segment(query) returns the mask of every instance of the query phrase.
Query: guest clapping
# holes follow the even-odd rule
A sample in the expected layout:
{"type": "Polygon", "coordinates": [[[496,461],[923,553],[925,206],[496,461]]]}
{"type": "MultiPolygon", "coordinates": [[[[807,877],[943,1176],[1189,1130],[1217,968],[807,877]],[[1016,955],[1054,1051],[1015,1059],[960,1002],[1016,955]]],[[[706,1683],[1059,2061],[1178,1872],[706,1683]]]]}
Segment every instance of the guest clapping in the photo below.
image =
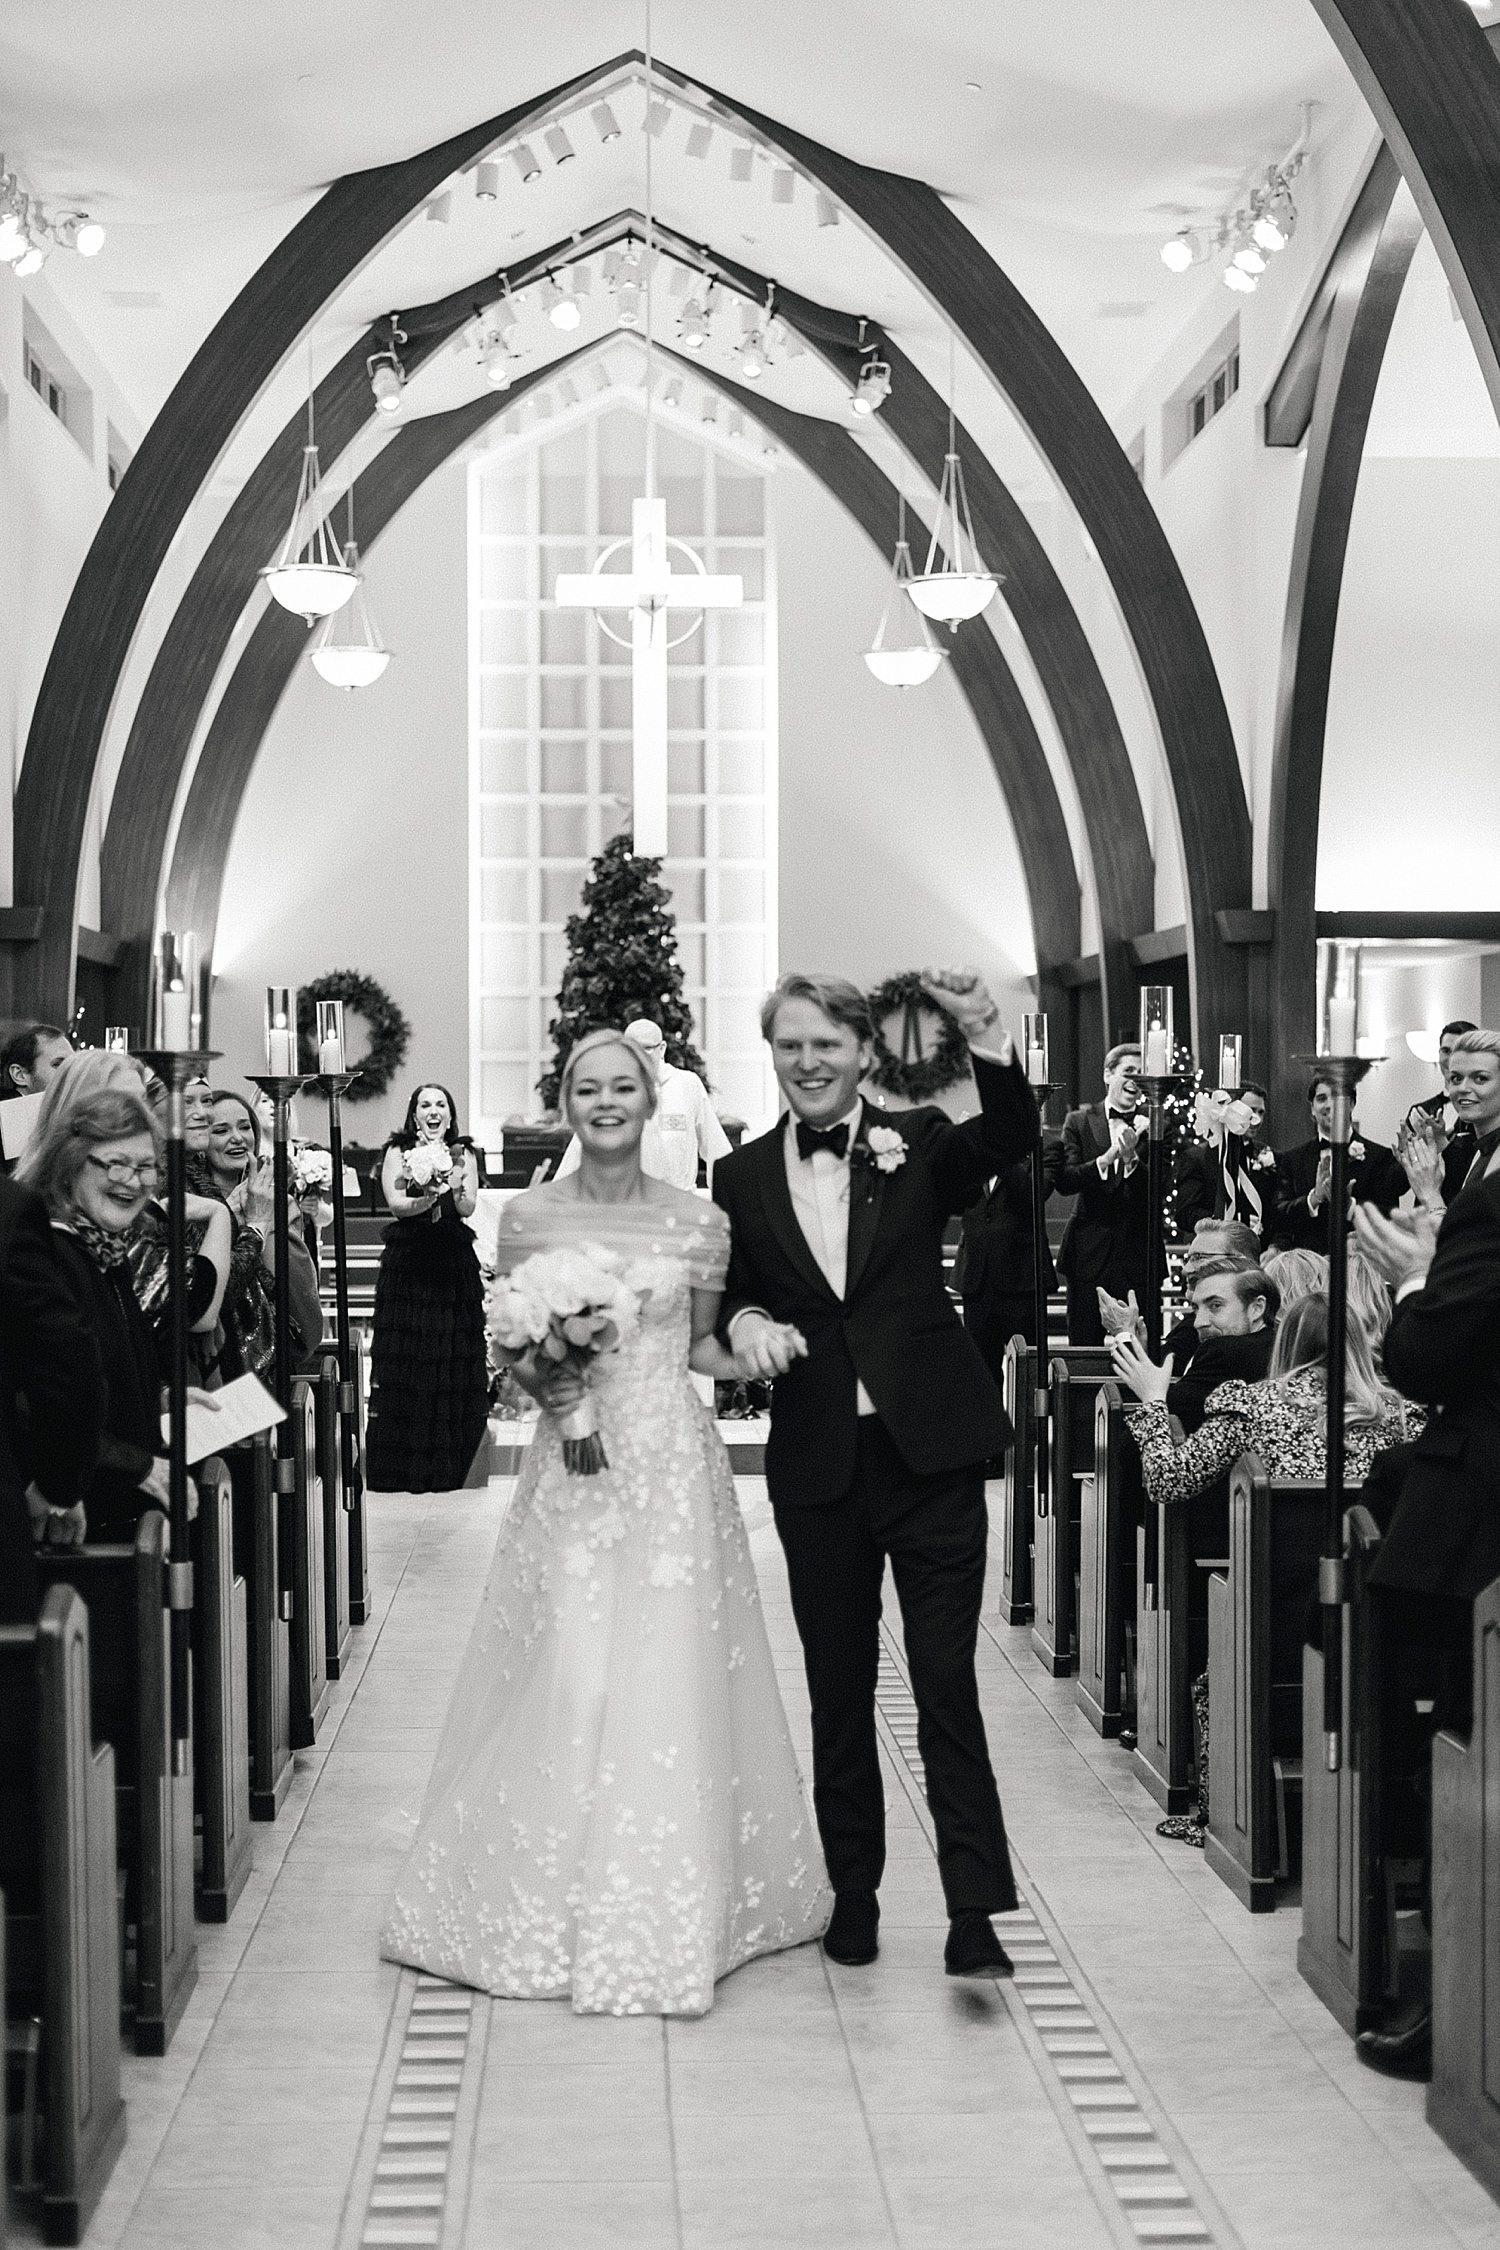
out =
{"type": "MultiPolygon", "coordinates": [[[[201,1152],[189,1146],[189,1185],[227,1205],[234,1227],[231,1269],[222,1304],[224,1338],[221,1371],[228,1378],[247,1371],[268,1379],[275,1357],[274,1281],[276,1268],[275,1203],[271,1158],[262,1157],[259,1120],[249,1100],[226,1089],[213,1094],[206,1143],[201,1152]]],[[[295,1360],[306,1358],[321,1340],[323,1322],[316,1273],[301,1236],[299,1216],[293,1210],[290,1216],[288,1275],[295,1360]]]]}
{"type": "MultiPolygon", "coordinates": [[[[1330,1212],[1334,1086],[1328,1077],[1315,1071],[1309,1085],[1309,1108],[1315,1131],[1312,1139],[1277,1156],[1278,1208],[1273,1239],[1276,1248],[1306,1248],[1326,1253],[1330,1245],[1330,1212]]],[[[1406,1181],[1390,1149],[1366,1137],[1355,1123],[1350,1140],[1348,1162],[1351,1207],[1368,1203],[1388,1213],[1405,1191],[1406,1181]]],[[[1348,1212],[1341,1223],[1351,1223],[1348,1212]]]]}

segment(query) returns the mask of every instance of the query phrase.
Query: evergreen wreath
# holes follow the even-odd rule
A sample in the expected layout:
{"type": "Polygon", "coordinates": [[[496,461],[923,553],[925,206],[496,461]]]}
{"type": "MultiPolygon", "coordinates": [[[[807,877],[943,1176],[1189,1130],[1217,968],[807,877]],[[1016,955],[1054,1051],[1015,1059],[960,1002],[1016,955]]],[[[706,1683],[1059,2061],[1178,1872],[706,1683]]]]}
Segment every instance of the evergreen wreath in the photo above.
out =
{"type": "Polygon", "coordinates": [[[867,995],[874,1028],[875,1061],[871,1074],[874,1084],[914,1104],[923,1103],[964,1080],[970,1069],[968,1042],[956,1020],[927,994],[918,972],[912,971],[891,977],[867,995]],[[895,1053],[883,1034],[886,1021],[899,1013],[902,1019],[902,1053],[895,1053]],[[940,1026],[935,1044],[924,1052],[920,1022],[924,1015],[936,1017],[940,1026]]]}
{"type": "Polygon", "coordinates": [[[662,859],[635,853],[629,832],[615,836],[594,859],[582,890],[580,908],[565,924],[569,953],[549,1031],[554,1043],[554,1061],[537,1085],[544,1110],[556,1111],[562,1071],[576,1041],[592,1028],[621,1028],[634,1019],[649,1018],[663,1030],[667,1062],[708,1080],[705,1063],[693,1043],[694,1025],[686,997],[670,893],[661,881],[662,859]]]}
{"type": "Polygon", "coordinates": [[[298,1035],[307,1067],[316,1068],[316,1002],[340,1001],[346,1010],[362,1017],[370,1030],[368,1052],[349,1065],[359,1073],[343,1097],[349,1102],[368,1100],[384,1095],[407,1056],[412,1029],[403,1012],[376,979],[345,969],[326,974],[301,987],[298,996],[298,1035]]]}

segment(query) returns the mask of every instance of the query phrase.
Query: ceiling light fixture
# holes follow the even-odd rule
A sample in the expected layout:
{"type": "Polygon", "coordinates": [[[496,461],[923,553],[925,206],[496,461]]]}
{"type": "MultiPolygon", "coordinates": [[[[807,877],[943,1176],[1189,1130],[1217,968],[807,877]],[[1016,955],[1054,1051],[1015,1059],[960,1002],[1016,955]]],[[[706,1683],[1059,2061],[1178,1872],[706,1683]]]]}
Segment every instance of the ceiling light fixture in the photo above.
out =
{"type": "Polygon", "coordinates": [[[713,127],[700,120],[692,123],[687,136],[685,150],[687,156],[695,160],[705,159],[713,142],[713,127]]]}
{"type": "Polygon", "coordinates": [[[310,385],[308,403],[308,441],[303,450],[299,483],[289,526],[275,560],[259,573],[273,598],[287,611],[303,616],[308,623],[333,614],[352,598],[358,585],[358,575],[347,566],[337,541],[331,532],[323,507],[318,449],[314,429],[314,399],[310,385]],[[304,544],[304,521],[310,527],[304,544]]]}
{"type": "Polygon", "coordinates": [[[580,325],[588,289],[586,268],[575,268],[569,275],[566,289],[558,275],[548,275],[543,283],[542,301],[552,325],[565,332],[575,331],[580,325]]]}
{"type": "Polygon", "coordinates": [[[61,214],[53,227],[54,238],[61,247],[75,250],[81,256],[88,258],[95,256],[102,250],[106,239],[104,227],[84,213],[61,214]]]}
{"type": "Polygon", "coordinates": [[[912,601],[925,616],[948,624],[954,632],[958,624],[981,614],[995,596],[1000,580],[985,568],[975,539],[956,439],[956,342],[950,333],[949,429],[948,444],[928,554],[923,572],[912,577],[908,589],[912,601]]]}
{"type": "Polygon", "coordinates": [[[523,184],[529,184],[541,176],[541,165],[532,147],[527,143],[523,142],[516,145],[512,152],[512,158],[523,184]]]}
{"type": "Polygon", "coordinates": [[[46,262],[47,251],[42,244],[33,239],[28,241],[13,264],[13,270],[17,278],[26,279],[41,271],[46,262]]]}
{"type": "Polygon", "coordinates": [[[1303,103],[1298,137],[1286,155],[1270,166],[1243,202],[1204,225],[1184,227],[1161,245],[1160,257],[1171,273],[1181,274],[1217,253],[1228,252],[1229,266],[1221,275],[1227,286],[1245,295],[1251,292],[1270,259],[1286,248],[1295,230],[1298,215],[1291,187],[1306,162],[1310,147],[1310,105],[1303,103]]]}
{"type": "Polygon", "coordinates": [[[656,100],[649,103],[647,123],[649,132],[653,138],[659,138],[664,131],[671,115],[670,105],[664,100],[656,100]]]}
{"type": "Polygon", "coordinates": [[[886,599],[871,647],[863,652],[864,662],[879,683],[900,688],[911,688],[925,683],[938,669],[949,652],[937,643],[923,614],[917,612],[917,639],[904,645],[887,645],[893,610],[899,606],[901,614],[910,615],[909,604],[900,598],[912,592],[913,574],[905,524],[905,494],[899,496],[898,537],[886,599]]]}
{"type": "Polygon", "coordinates": [[[612,108],[607,101],[602,101],[591,109],[590,115],[601,143],[607,144],[620,138],[621,128],[612,108]]]}
{"type": "Polygon", "coordinates": [[[838,206],[828,194],[820,190],[816,193],[815,200],[816,221],[820,229],[835,227],[839,224],[840,216],[838,206]]]}
{"type": "Polygon", "coordinates": [[[772,203],[779,205],[789,205],[793,202],[795,193],[795,174],[784,166],[773,169],[772,178],[772,203]]]}
{"type": "Polygon", "coordinates": [[[1222,279],[1226,287],[1237,293],[1246,294],[1253,294],[1258,286],[1256,276],[1237,264],[1231,263],[1223,272],[1222,279]]]}
{"type": "Polygon", "coordinates": [[[639,328],[641,322],[642,294],[640,286],[635,280],[622,282],[616,293],[616,303],[618,324],[622,329],[633,330],[639,328]]]}
{"type": "Polygon", "coordinates": [[[342,555],[345,568],[355,575],[353,595],[342,611],[328,615],[309,652],[312,666],[326,683],[351,691],[375,683],[388,667],[392,653],[384,646],[370,612],[358,564],[358,550],[353,533],[353,486],[348,493],[349,536],[342,555]]]}
{"type": "Polygon", "coordinates": [[[428,223],[446,225],[451,221],[452,199],[451,191],[446,190],[429,200],[424,209],[424,216],[428,223]]]}
{"type": "Polygon", "coordinates": [[[1161,261],[1171,272],[1179,274],[1187,271],[1207,253],[1199,238],[1191,229],[1183,229],[1163,243],[1160,250],[1161,261]]]}
{"type": "Polygon", "coordinates": [[[512,380],[511,357],[503,341],[498,339],[488,340],[481,346],[481,362],[486,382],[492,387],[502,391],[509,388],[512,380]]]}
{"type": "Polygon", "coordinates": [[[561,124],[555,124],[546,128],[543,137],[547,148],[558,167],[573,160],[576,152],[566,131],[561,124]]]}
{"type": "Polygon", "coordinates": [[[486,160],[476,165],[474,178],[476,199],[486,201],[497,201],[499,193],[499,166],[494,160],[486,160]]]}
{"type": "Polygon", "coordinates": [[[406,332],[400,328],[396,314],[389,317],[389,340],[383,348],[369,355],[366,364],[375,406],[378,412],[388,417],[399,414],[402,407],[406,373],[397,347],[407,341],[406,332]]]}
{"type": "Polygon", "coordinates": [[[693,301],[683,308],[679,322],[679,341],[683,349],[695,354],[705,349],[710,339],[714,292],[711,283],[701,299],[693,301]]]}
{"type": "MultiPolygon", "coordinates": [[[[889,363],[879,356],[878,350],[871,346],[863,362],[851,396],[851,411],[862,417],[872,417],[884,405],[891,392],[891,369],[889,363]]],[[[866,322],[860,320],[859,345],[864,350],[866,322]]]]}

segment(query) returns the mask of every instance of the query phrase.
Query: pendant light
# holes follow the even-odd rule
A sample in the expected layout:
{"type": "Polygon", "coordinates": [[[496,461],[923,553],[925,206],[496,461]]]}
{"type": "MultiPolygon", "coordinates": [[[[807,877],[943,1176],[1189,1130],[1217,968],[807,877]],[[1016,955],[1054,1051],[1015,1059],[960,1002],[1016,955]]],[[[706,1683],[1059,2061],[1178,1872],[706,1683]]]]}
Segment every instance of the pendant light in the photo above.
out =
{"type": "Polygon", "coordinates": [[[903,689],[919,686],[931,678],[949,653],[935,641],[924,615],[917,613],[919,638],[904,645],[886,645],[893,606],[907,607],[899,598],[911,592],[913,576],[905,522],[905,494],[899,496],[898,540],[893,561],[891,584],[872,645],[862,655],[872,675],[883,684],[903,689]]]}
{"type": "Polygon", "coordinates": [[[910,578],[909,597],[921,613],[956,630],[958,623],[976,617],[989,605],[1001,581],[984,567],[975,539],[957,445],[954,400],[956,370],[954,341],[950,333],[950,391],[948,445],[939,492],[939,503],[924,571],[910,578]]]}
{"type": "Polygon", "coordinates": [[[384,647],[370,611],[359,565],[353,523],[353,487],[348,493],[348,536],[342,557],[343,567],[354,575],[355,587],[351,599],[340,611],[328,615],[310,651],[310,661],[322,680],[346,691],[368,686],[380,678],[390,662],[391,652],[384,647]]]}
{"type": "Polygon", "coordinates": [[[286,610],[303,616],[309,624],[333,614],[352,599],[359,581],[356,573],[346,565],[335,536],[330,532],[322,506],[319,456],[314,434],[312,385],[309,380],[308,415],[308,441],[303,450],[300,478],[290,524],[275,561],[260,573],[274,599],[286,610]],[[310,526],[304,549],[302,526],[306,520],[310,526]]]}

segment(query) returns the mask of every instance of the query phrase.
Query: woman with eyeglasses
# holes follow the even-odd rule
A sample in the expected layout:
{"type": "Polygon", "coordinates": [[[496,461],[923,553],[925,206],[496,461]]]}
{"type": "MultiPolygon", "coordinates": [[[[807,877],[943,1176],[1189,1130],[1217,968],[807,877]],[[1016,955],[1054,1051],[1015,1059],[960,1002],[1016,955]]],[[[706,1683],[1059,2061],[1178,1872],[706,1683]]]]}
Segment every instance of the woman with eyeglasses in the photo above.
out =
{"type": "Polygon", "coordinates": [[[105,1434],[93,1477],[71,1519],[43,1524],[42,1532],[57,1538],[129,1542],[147,1506],[168,1506],[168,1465],[162,1451],[160,1382],[153,1331],[135,1296],[128,1261],[133,1230],[159,1182],[162,1150],[158,1129],[141,1094],[118,1085],[88,1095],[40,1122],[17,1172],[18,1181],[40,1196],[47,1208],[63,1272],[98,1345],[108,1391],[105,1434]]]}
{"type": "MultiPolygon", "coordinates": [[[[226,1207],[234,1228],[230,1270],[221,1308],[223,1344],[220,1365],[225,1379],[250,1371],[269,1382],[275,1354],[275,1201],[270,1157],[262,1158],[260,1122],[251,1103],[231,1090],[221,1089],[210,1095],[207,1123],[188,1135],[188,1180],[190,1188],[226,1207]]],[[[288,1269],[295,1360],[300,1362],[315,1350],[322,1337],[323,1319],[316,1272],[301,1235],[299,1215],[292,1208],[288,1269]]]]}

